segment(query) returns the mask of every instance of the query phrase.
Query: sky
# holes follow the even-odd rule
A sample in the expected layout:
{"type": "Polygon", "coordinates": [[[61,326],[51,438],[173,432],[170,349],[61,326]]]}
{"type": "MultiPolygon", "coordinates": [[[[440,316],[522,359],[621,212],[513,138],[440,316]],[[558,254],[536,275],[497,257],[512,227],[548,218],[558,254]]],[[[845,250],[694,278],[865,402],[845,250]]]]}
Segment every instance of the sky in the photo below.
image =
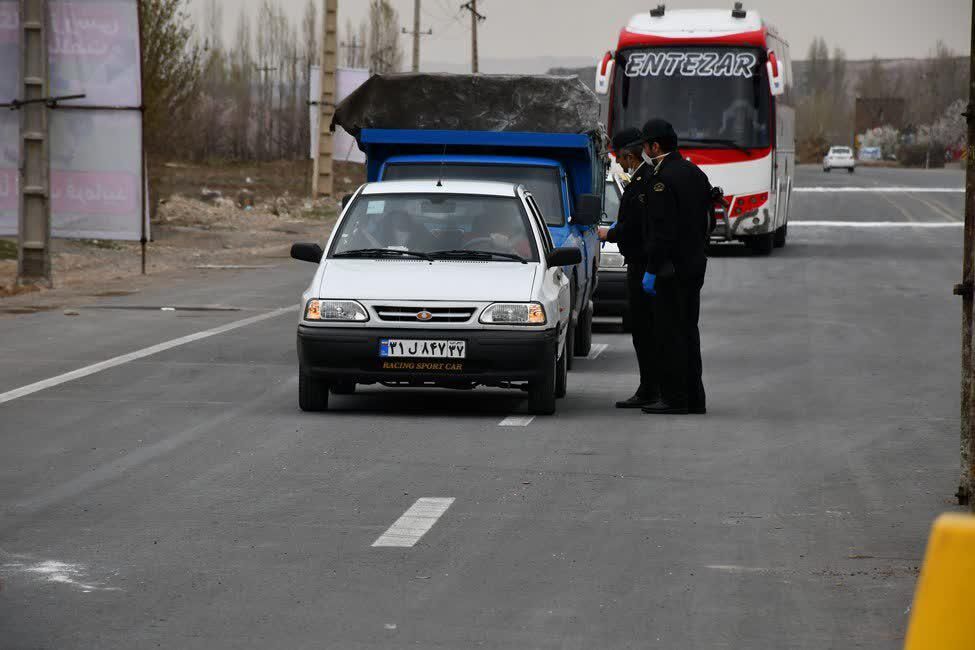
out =
{"type": "MultiPolygon", "coordinates": [[[[971,47],[971,0],[745,0],[745,8],[758,10],[786,36],[792,46],[794,58],[803,59],[812,39],[822,35],[831,47],[842,47],[850,59],[924,57],[941,38],[953,49],[966,55],[971,47]]],[[[500,72],[505,60],[517,60],[549,58],[575,65],[596,58],[615,46],[620,29],[634,13],[646,12],[660,0],[478,0],[478,11],[488,17],[479,27],[480,55],[486,72],[500,72]]],[[[422,30],[433,28],[435,34],[422,38],[421,69],[435,70],[470,61],[470,16],[459,9],[462,0],[421,0],[422,30]]],[[[357,24],[366,17],[369,0],[339,0],[339,34],[342,41],[347,20],[357,24]]],[[[666,3],[669,8],[732,8],[732,0],[672,0],[666,3]]],[[[222,0],[230,34],[240,6],[254,11],[262,0],[222,0]]],[[[389,0],[399,13],[402,25],[412,30],[413,0],[389,0]]],[[[300,17],[307,0],[277,0],[296,17],[300,17]]],[[[404,35],[404,64],[409,65],[412,47],[404,35]]],[[[205,0],[189,0],[199,8],[205,0]]],[[[321,7],[324,0],[313,0],[321,7]]]]}

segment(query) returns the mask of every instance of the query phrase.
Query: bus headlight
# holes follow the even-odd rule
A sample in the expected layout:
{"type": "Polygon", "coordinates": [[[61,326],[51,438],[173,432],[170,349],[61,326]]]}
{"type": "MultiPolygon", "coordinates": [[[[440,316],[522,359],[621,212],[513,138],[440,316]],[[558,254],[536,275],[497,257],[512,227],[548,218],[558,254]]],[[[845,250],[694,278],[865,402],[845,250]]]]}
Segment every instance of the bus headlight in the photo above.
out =
{"type": "Polygon", "coordinates": [[[304,320],[313,321],[348,322],[365,322],[369,320],[368,312],[361,304],[355,301],[343,300],[328,300],[312,299],[307,303],[304,314],[304,320]]]}
{"type": "Polygon", "coordinates": [[[545,325],[547,321],[544,307],[538,303],[495,303],[487,307],[482,313],[480,320],[482,324],[505,325],[545,325]]]}

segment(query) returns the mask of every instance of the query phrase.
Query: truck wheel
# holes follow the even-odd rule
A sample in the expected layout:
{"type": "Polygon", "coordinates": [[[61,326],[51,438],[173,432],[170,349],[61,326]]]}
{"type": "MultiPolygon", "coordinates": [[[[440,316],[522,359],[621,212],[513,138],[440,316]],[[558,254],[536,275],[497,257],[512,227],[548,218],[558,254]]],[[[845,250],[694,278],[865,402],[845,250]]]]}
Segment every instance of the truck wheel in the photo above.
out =
{"type": "Polygon", "coordinates": [[[565,397],[567,393],[568,369],[568,357],[571,355],[567,346],[557,362],[556,372],[555,391],[555,397],[560,399],[565,397]]]}
{"type": "Polygon", "coordinates": [[[788,225],[785,224],[776,230],[774,238],[774,248],[783,248],[786,246],[788,225]]]}
{"type": "Polygon", "coordinates": [[[332,394],[337,395],[351,395],[355,394],[356,388],[356,383],[351,381],[340,381],[331,385],[330,389],[332,394]]]}
{"type": "MultiPolygon", "coordinates": [[[[545,372],[536,381],[530,382],[528,388],[529,397],[528,410],[535,415],[553,415],[556,409],[556,392],[558,356],[556,351],[547,364],[545,372]]],[[[566,361],[570,355],[564,354],[566,361]]]]}
{"type": "Polygon", "coordinates": [[[328,410],[329,387],[328,383],[320,379],[312,377],[304,373],[299,370],[299,405],[301,410],[307,412],[319,412],[328,410]]]}
{"type": "Polygon", "coordinates": [[[592,343],[593,303],[590,301],[585,311],[580,316],[577,326],[574,343],[574,356],[586,357],[590,354],[592,343]]]}
{"type": "Polygon", "coordinates": [[[761,256],[766,256],[770,255],[774,247],[775,232],[765,235],[751,236],[746,239],[746,244],[754,254],[761,256]]]}

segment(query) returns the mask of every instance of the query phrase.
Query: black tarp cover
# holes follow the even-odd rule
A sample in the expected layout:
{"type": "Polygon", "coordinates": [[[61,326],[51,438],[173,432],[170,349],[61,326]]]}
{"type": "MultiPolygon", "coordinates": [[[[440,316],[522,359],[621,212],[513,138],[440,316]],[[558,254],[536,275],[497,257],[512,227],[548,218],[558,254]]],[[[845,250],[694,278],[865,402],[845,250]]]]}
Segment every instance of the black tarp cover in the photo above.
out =
{"type": "Polygon", "coordinates": [[[596,94],[575,77],[513,75],[413,74],[373,75],[337,107],[332,126],[341,126],[355,138],[363,128],[559,133],[598,133],[602,130],[599,124],[600,105],[596,94]]]}

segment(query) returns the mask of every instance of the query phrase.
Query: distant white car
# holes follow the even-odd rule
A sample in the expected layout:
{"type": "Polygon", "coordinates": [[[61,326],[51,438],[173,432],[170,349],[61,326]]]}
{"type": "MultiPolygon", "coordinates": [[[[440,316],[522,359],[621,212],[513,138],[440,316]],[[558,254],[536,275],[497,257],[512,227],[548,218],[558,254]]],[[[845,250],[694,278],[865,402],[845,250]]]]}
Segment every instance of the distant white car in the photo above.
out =
{"type": "Polygon", "coordinates": [[[845,169],[850,173],[854,173],[856,165],[855,159],[852,148],[840,146],[834,146],[829,151],[823,160],[823,171],[828,173],[833,169],[845,169]]]}
{"type": "Polygon", "coordinates": [[[383,182],[364,185],[347,204],[324,251],[316,244],[294,244],[291,257],[319,265],[316,274],[302,298],[302,313],[298,327],[299,401],[302,411],[326,411],[329,393],[350,394],[358,384],[382,384],[388,386],[432,386],[466,389],[480,386],[527,389],[531,413],[553,414],[557,399],[566,393],[567,333],[571,302],[569,280],[562,268],[582,262],[579,248],[555,248],[535,199],[523,186],[489,182],[431,180],[383,182]]]}

